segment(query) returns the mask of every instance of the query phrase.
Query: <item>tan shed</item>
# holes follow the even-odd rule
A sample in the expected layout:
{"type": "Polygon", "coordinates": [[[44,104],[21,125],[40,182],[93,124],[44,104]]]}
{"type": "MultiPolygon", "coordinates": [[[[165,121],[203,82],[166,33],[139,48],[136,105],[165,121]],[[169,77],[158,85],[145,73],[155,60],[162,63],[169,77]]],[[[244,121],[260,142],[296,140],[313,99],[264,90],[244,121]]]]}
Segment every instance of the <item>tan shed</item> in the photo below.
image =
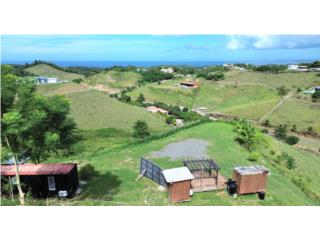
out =
{"type": "Polygon", "coordinates": [[[236,181],[237,185],[237,193],[240,194],[256,193],[260,192],[264,192],[266,191],[267,179],[269,171],[264,167],[262,166],[251,166],[249,167],[238,167],[234,168],[233,175],[233,180],[236,181]]]}
{"type": "Polygon", "coordinates": [[[191,180],[195,178],[193,176],[187,167],[181,167],[179,168],[167,169],[162,171],[164,177],[168,185],[169,198],[171,202],[177,202],[188,201],[190,200],[190,196],[191,180]]]}

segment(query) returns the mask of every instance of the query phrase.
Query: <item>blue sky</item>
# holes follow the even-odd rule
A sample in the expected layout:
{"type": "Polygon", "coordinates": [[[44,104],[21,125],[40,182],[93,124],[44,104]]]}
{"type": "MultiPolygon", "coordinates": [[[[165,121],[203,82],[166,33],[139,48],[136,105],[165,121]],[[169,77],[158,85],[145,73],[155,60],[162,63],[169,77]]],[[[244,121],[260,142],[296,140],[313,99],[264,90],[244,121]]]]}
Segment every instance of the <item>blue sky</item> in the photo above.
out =
{"type": "Polygon", "coordinates": [[[235,61],[239,62],[254,61],[286,61],[309,60],[320,59],[320,35],[3,35],[1,38],[1,53],[2,61],[32,61],[36,59],[51,61],[216,61],[231,62],[235,61]]]}

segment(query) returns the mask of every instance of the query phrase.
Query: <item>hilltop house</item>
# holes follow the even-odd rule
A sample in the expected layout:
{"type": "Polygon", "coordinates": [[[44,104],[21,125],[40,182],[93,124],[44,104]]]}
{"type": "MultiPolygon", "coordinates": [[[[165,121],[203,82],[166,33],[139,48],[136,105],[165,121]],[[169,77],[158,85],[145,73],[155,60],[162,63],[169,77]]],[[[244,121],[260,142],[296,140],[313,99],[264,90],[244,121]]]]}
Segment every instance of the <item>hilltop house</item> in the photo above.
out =
{"type": "Polygon", "coordinates": [[[54,77],[49,77],[51,78],[47,77],[40,76],[36,78],[38,84],[47,84],[56,83],[58,82],[58,78],[54,77]]]}
{"type": "Polygon", "coordinates": [[[159,113],[157,112],[162,113],[167,115],[168,113],[168,111],[164,109],[154,106],[150,106],[146,108],[146,110],[151,112],[154,113],[159,113]]]}
{"type": "Polygon", "coordinates": [[[166,73],[173,73],[174,71],[171,67],[169,68],[161,68],[161,70],[159,71],[166,73]]]}
{"type": "Polygon", "coordinates": [[[288,65],[288,70],[293,71],[297,71],[299,67],[299,65],[295,64],[290,64],[292,65],[288,65]]]}

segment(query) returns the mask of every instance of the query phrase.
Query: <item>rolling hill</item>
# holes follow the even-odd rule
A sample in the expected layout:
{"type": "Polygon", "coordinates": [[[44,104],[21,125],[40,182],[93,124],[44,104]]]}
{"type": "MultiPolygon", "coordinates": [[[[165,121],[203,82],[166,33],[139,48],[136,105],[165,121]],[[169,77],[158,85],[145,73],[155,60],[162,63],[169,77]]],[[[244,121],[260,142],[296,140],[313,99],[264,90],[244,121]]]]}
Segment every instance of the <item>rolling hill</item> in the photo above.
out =
{"type": "Polygon", "coordinates": [[[130,71],[122,72],[111,70],[109,71],[104,71],[89,77],[84,80],[85,83],[92,86],[97,86],[101,90],[110,91],[110,92],[131,86],[135,86],[142,77],[139,73],[134,72],[130,71]]]}
{"type": "Polygon", "coordinates": [[[70,80],[75,79],[84,78],[84,76],[79,74],[62,71],[54,68],[48,65],[44,64],[39,64],[25,69],[24,71],[40,76],[53,77],[57,77],[59,81],[60,80],[70,80]]]}

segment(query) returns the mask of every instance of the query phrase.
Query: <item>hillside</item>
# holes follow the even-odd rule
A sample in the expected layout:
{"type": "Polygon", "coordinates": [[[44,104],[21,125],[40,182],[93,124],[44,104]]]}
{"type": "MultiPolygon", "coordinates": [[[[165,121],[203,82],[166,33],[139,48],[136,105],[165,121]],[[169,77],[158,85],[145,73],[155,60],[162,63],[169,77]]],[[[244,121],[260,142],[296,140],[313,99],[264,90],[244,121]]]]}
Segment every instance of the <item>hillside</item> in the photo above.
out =
{"type": "Polygon", "coordinates": [[[129,71],[122,72],[111,70],[109,71],[104,71],[100,73],[96,74],[85,79],[84,82],[92,86],[97,86],[102,90],[110,91],[120,89],[131,86],[133,86],[137,85],[138,81],[142,78],[140,74],[135,72],[129,71]]]}
{"type": "Polygon", "coordinates": [[[316,86],[320,84],[320,77],[315,73],[286,73],[276,74],[249,72],[227,72],[225,80],[217,82],[203,80],[200,89],[194,90],[181,88],[179,85],[180,79],[166,81],[161,84],[149,84],[139,88],[128,94],[135,99],[142,92],[146,98],[146,101],[157,101],[191,108],[206,107],[209,112],[220,112],[238,116],[257,121],[268,113],[280,102],[281,98],[278,94],[278,87],[285,86],[290,92],[292,96],[289,100],[284,102],[278,109],[268,116],[272,124],[296,124],[299,131],[306,130],[310,125],[320,133],[320,125],[316,120],[319,113],[319,104],[312,103],[310,96],[301,93],[297,93],[298,87],[302,90],[307,89],[311,86],[316,86]],[[238,86],[234,83],[240,81],[238,86]],[[296,114],[298,112],[305,114],[296,114]]]}
{"type": "Polygon", "coordinates": [[[152,130],[157,131],[169,129],[169,126],[165,123],[164,118],[159,115],[153,114],[141,108],[123,103],[115,99],[111,98],[106,94],[95,90],[69,94],[67,96],[71,104],[71,113],[80,129],[88,129],[111,128],[123,129],[131,131],[135,121],[140,120],[146,121],[152,130]]]}
{"type": "MultiPolygon", "coordinates": [[[[230,177],[234,166],[244,166],[253,165],[248,159],[248,152],[234,141],[235,134],[231,124],[219,122],[211,122],[187,129],[165,138],[144,143],[132,145],[110,151],[106,149],[96,152],[90,157],[74,156],[70,158],[63,159],[63,161],[75,161],[81,164],[91,162],[99,172],[100,175],[88,183],[83,193],[76,197],[62,201],[53,199],[49,201],[50,205],[163,205],[169,205],[166,193],[159,190],[158,185],[146,178],[136,181],[138,175],[140,156],[147,156],[163,168],[182,166],[182,162],[178,160],[173,161],[168,158],[158,158],[152,157],[152,152],[161,150],[170,143],[176,143],[188,139],[200,139],[208,142],[207,153],[209,157],[214,158],[221,168],[221,174],[227,178],[230,177]]],[[[264,137],[261,146],[261,153],[264,158],[253,164],[263,164],[272,171],[268,179],[267,196],[264,201],[259,200],[256,195],[246,195],[235,198],[228,196],[226,191],[195,193],[190,202],[182,203],[177,205],[303,205],[319,205],[319,201],[314,200],[309,197],[297,186],[293,183],[290,177],[300,174],[309,179],[306,188],[319,193],[320,189],[317,179],[319,179],[320,163],[317,156],[277,142],[269,137],[264,137]],[[297,168],[289,171],[276,167],[271,160],[284,151],[294,157],[297,163],[297,168]],[[276,152],[273,157],[272,151],[276,152]]],[[[46,204],[45,201],[34,200],[28,204],[46,204]]],[[[54,162],[60,162],[62,158],[50,160],[54,162]]]]}
{"type": "Polygon", "coordinates": [[[56,77],[60,80],[70,80],[75,79],[84,78],[84,76],[79,74],[66,72],[54,68],[48,65],[44,64],[39,64],[25,69],[24,71],[40,76],[52,77],[56,77]]]}

